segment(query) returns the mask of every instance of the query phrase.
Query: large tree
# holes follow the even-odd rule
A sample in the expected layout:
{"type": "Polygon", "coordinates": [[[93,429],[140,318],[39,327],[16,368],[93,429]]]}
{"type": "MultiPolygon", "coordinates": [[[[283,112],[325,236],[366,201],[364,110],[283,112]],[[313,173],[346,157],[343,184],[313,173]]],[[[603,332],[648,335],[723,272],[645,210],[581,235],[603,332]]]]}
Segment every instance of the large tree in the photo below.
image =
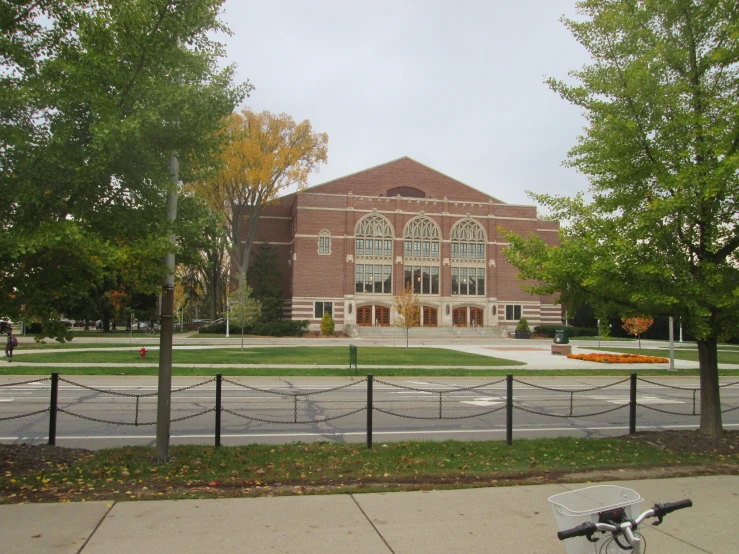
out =
{"type": "Polygon", "coordinates": [[[225,30],[218,17],[223,0],[120,0],[16,1],[0,0],[0,86],[0,255],[0,312],[14,316],[24,304],[26,314],[47,317],[105,287],[106,276],[115,271],[140,282],[137,290],[157,291],[164,269],[162,262],[173,227],[167,221],[165,196],[170,183],[168,153],[177,151],[185,176],[193,160],[210,156],[220,122],[244,96],[249,87],[233,85],[233,67],[220,67],[224,47],[212,38],[214,32],[225,30]]]}
{"type": "Polygon", "coordinates": [[[585,0],[578,2],[579,20],[563,19],[565,25],[592,56],[592,63],[570,73],[570,81],[550,79],[548,84],[565,99],[582,108],[588,123],[566,163],[589,176],[592,199],[534,195],[562,224],[560,248],[550,248],[532,236],[526,239],[509,234],[508,259],[521,270],[521,277],[546,283],[527,287],[542,294],[560,291],[566,303],[594,305],[599,318],[612,313],[633,316],[645,313],[680,316],[697,339],[700,364],[701,405],[700,432],[714,436],[722,433],[716,342],[738,333],[739,299],[739,4],[732,0],[585,0]]]}
{"type": "Polygon", "coordinates": [[[237,267],[241,286],[248,270],[251,250],[255,239],[258,219],[263,207],[294,185],[299,191],[307,186],[307,179],[311,172],[327,161],[327,149],[328,137],[326,133],[314,133],[308,119],[298,124],[287,114],[276,115],[266,111],[258,113],[246,109],[239,113],[233,113],[228,120],[227,127],[221,137],[224,143],[221,155],[221,164],[210,176],[195,183],[193,187],[197,194],[208,200],[213,210],[224,214],[227,219],[232,261],[237,267]]]}

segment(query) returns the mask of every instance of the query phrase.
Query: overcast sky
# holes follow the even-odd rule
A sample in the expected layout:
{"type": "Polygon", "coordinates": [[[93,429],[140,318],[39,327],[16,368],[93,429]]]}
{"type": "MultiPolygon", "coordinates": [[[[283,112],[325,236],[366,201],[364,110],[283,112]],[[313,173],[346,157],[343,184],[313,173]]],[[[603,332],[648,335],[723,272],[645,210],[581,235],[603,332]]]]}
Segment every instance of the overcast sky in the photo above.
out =
{"type": "Polygon", "coordinates": [[[568,70],[580,68],[589,57],[559,21],[563,13],[573,17],[575,0],[425,0],[355,2],[350,0],[272,0],[265,2],[227,0],[223,18],[235,35],[226,40],[229,60],[236,63],[239,81],[248,79],[256,88],[243,104],[256,111],[285,112],[298,121],[310,120],[314,130],[329,134],[328,163],[310,178],[311,186],[407,156],[510,204],[533,204],[524,191],[549,192],[570,195],[587,188],[587,178],[561,165],[585,123],[579,109],[568,104],[543,83],[546,76],[565,78],[568,70]]]}

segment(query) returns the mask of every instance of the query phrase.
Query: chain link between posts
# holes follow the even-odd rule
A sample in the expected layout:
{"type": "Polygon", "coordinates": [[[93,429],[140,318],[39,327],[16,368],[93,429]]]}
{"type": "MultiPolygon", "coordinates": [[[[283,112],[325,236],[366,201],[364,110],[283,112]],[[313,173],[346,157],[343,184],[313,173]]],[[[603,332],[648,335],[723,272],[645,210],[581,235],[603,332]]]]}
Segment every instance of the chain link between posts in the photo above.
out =
{"type": "Polygon", "coordinates": [[[18,419],[48,412],[51,410],[47,408],[45,409],[28,413],[5,417],[0,417],[0,421],[4,421],[18,419]]]}
{"type": "Polygon", "coordinates": [[[234,381],[230,379],[222,379],[222,381],[251,391],[274,395],[293,399],[293,421],[277,420],[272,420],[245,415],[222,407],[222,411],[241,418],[262,423],[279,424],[306,424],[326,422],[350,416],[366,410],[366,406],[350,412],[330,417],[325,417],[319,420],[312,420],[298,421],[298,398],[305,398],[319,394],[333,392],[349,388],[369,381],[365,379],[334,387],[315,391],[303,392],[289,392],[277,391],[255,387],[234,381]]]}

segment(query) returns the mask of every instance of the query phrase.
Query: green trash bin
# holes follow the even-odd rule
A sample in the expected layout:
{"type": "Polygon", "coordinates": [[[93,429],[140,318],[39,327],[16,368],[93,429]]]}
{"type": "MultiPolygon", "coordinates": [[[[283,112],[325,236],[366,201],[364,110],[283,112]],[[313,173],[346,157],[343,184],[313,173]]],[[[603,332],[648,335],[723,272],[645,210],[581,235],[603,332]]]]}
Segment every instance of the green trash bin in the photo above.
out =
{"type": "Polygon", "coordinates": [[[569,338],[566,329],[558,329],[555,331],[554,342],[556,344],[569,344],[569,338]]]}

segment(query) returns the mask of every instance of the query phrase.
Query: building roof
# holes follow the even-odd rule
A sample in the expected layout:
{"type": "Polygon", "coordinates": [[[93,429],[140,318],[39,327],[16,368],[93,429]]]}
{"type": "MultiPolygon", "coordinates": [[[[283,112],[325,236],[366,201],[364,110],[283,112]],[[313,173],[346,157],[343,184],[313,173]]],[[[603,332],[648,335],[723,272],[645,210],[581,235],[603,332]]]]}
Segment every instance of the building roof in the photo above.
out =
{"type": "Polygon", "coordinates": [[[446,197],[450,200],[461,200],[477,202],[487,202],[504,203],[500,200],[418,162],[407,156],[311,187],[301,192],[305,193],[336,194],[344,195],[350,192],[356,195],[369,196],[404,196],[442,199],[446,197]]]}

